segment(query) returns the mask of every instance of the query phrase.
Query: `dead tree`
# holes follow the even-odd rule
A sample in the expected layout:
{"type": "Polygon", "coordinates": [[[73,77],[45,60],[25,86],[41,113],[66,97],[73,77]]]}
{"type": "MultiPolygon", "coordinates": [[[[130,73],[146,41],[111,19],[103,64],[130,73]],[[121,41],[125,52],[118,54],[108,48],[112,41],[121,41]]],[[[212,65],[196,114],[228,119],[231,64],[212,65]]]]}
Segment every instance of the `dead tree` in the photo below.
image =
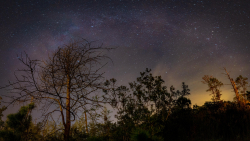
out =
{"type": "Polygon", "coordinates": [[[246,99],[242,98],[240,98],[240,97],[237,86],[236,85],[234,79],[233,81],[233,77],[232,79],[226,69],[225,67],[224,69],[225,71],[227,76],[230,81],[235,93],[237,102],[242,108],[245,108],[247,102],[248,104],[248,101],[246,99]]]}
{"type": "Polygon", "coordinates": [[[240,99],[238,90],[236,85],[234,81],[230,76],[225,67],[224,69],[225,71],[227,76],[230,81],[235,93],[237,102],[239,103],[242,101],[240,99]]]}
{"type": "Polygon", "coordinates": [[[1,88],[7,88],[10,92],[10,94],[4,96],[9,98],[10,105],[19,102],[26,102],[31,100],[35,103],[39,104],[43,116],[43,120],[47,120],[50,116],[53,118],[52,114],[56,112],[60,113],[61,118],[64,128],[64,136],[65,140],[68,140],[71,126],[71,121],[74,121],[78,112],[81,113],[85,112],[92,108],[97,108],[98,106],[102,106],[101,103],[107,103],[110,99],[107,94],[97,92],[102,89],[103,75],[105,73],[100,73],[100,70],[107,64],[105,59],[109,59],[104,52],[114,48],[105,48],[101,46],[93,47],[93,42],[89,42],[85,40],[77,40],[58,48],[47,60],[43,61],[30,59],[26,53],[24,57],[22,56],[18,58],[26,68],[17,71],[20,73],[15,75],[16,80],[1,88]]]}

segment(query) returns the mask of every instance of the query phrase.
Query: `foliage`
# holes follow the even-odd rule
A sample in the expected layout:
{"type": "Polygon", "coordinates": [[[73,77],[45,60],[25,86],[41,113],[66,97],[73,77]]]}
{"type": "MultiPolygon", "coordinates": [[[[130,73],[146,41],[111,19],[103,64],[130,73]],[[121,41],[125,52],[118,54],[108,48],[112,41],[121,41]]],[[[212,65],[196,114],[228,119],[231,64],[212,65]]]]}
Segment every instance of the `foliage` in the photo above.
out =
{"type": "Polygon", "coordinates": [[[207,91],[210,91],[212,96],[211,100],[217,102],[215,101],[219,101],[222,94],[221,95],[220,87],[223,86],[223,83],[216,78],[211,76],[206,75],[201,79],[205,80],[201,82],[208,85],[208,87],[207,91]]]}
{"type": "Polygon", "coordinates": [[[161,130],[163,128],[162,123],[166,121],[170,113],[172,108],[179,104],[182,108],[186,107],[183,105],[190,105],[185,102],[191,102],[183,97],[189,95],[189,91],[188,86],[183,83],[182,85],[183,91],[176,91],[172,85],[170,88],[170,92],[167,91],[167,87],[163,86],[164,80],[159,76],[154,76],[149,72],[152,70],[146,69],[146,71],[139,74],[142,75],[136,79],[138,81],[129,83],[129,88],[122,86],[116,87],[116,80],[112,79],[106,82],[105,84],[108,88],[104,92],[113,94],[113,105],[118,111],[116,117],[118,120],[116,129],[115,133],[120,135],[115,136],[115,140],[129,140],[130,135],[132,130],[141,127],[145,129],[148,129],[151,136],[157,135],[161,130]],[[177,101],[181,96],[182,100],[177,101]],[[180,102],[177,104],[175,103],[180,102]]]}
{"type": "Polygon", "coordinates": [[[248,81],[247,83],[248,78],[244,77],[241,76],[243,75],[239,75],[236,79],[235,82],[237,86],[237,89],[240,90],[240,93],[245,94],[247,89],[247,87],[248,81]]]}
{"type": "Polygon", "coordinates": [[[242,137],[247,137],[248,127],[250,125],[248,121],[250,118],[250,113],[249,108],[245,109],[241,109],[239,104],[234,102],[226,101],[222,102],[212,103],[205,103],[203,107],[204,108],[199,109],[199,112],[197,112],[196,117],[197,124],[199,124],[200,129],[197,131],[203,132],[204,136],[206,132],[210,134],[207,134],[206,138],[212,137],[216,138],[223,137],[223,140],[229,140],[233,139],[235,140],[237,136],[240,136],[242,140],[244,138],[242,137]]]}
{"type": "Polygon", "coordinates": [[[163,139],[161,137],[153,136],[150,135],[149,132],[140,128],[137,128],[133,130],[131,134],[130,140],[133,141],[163,141],[163,139]]]}
{"type": "Polygon", "coordinates": [[[136,129],[135,128],[133,132],[132,130],[131,137],[131,141],[143,141],[141,140],[146,141],[151,141],[150,135],[149,132],[148,132],[145,130],[143,130],[139,128],[136,129]]]}
{"type": "Polygon", "coordinates": [[[54,121],[46,121],[45,126],[44,126],[42,131],[41,133],[44,139],[44,140],[49,141],[57,140],[58,141],[63,140],[62,126],[61,122],[60,124],[56,124],[56,122],[54,121]]]}
{"type": "Polygon", "coordinates": [[[41,127],[40,129],[40,124],[34,125],[32,122],[32,118],[30,114],[31,112],[35,107],[34,103],[32,103],[26,106],[22,106],[18,112],[14,114],[9,114],[7,117],[7,121],[5,122],[5,126],[3,130],[1,130],[0,135],[1,138],[5,140],[12,140],[10,141],[17,140],[21,140],[19,141],[26,140],[36,140],[42,137],[39,134],[41,127]]]}
{"type": "MultiPolygon", "coordinates": [[[[198,141],[202,140],[207,141],[233,141],[240,140],[245,141],[250,139],[250,104],[246,103],[244,109],[240,103],[233,101],[226,101],[220,100],[220,87],[224,84],[215,78],[205,75],[202,81],[210,87],[207,91],[216,92],[211,102],[206,102],[201,106],[195,105],[191,109],[191,100],[186,96],[190,95],[190,90],[187,85],[183,82],[181,91],[177,90],[171,85],[169,92],[164,84],[164,80],[159,76],[153,76],[147,68],[145,72],[141,72],[136,81],[129,83],[129,87],[123,86],[116,86],[116,80],[112,79],[108,80],[104,83],[105,87],[104,92],[109,95],[112,100],[111,104],[117,111],[116,117],[118,122],[113,123],[110,121],[109,112],[105,107],[103,110],[96,108],[84,112],[74,123],[71,127],[68,140],[73,141],[135,141],[139,140],[158,141],[168,140],[179,141],[198,141]],[[89,120],[86,125],[86,118],[89,120]],[[89,115],[85,117],[85,112],[89,115]]],[[[62,122],[58,124],[54,121],[47,121],[42,131],[40,123],[36,125],[31,122],[32,119],[29,113],[35,107],[31,105],[20,108],[18,113],[9,115],[4,127],[0,132],[1,140],[26,140],[49,141],[61,141],[65,140],[64,135],[64,126],[62,122]]],[[[250,95],[250,92],[245,89],[247,82],[247,78],[239,77],[235,81],[237,89],[241,89],[241,94],[250,95]]]]}
{"type": "Polygon", "coordinates": [[[71,130],[75,131],[73,132],[78,134],[82,134],[86,133],[85,117],[85,116],[86,115],[82,114],[79,119],[75,121],[75,123],[71,126],[71,130]]]}
{"type": "MultiPolygon", "coordinates": [[[[248,85],[247,87],[248,81],[247,83],[248,78],[246,77],[242,77],[244,76],[240,75],[235,79],[235,83],[239,92],[239,95],[241,99],[247,99],[248,100],[247,93],[247,89],[248,85]]],[[[236,97],[234,97],[235,102],[236,101],[236,97]]]]}

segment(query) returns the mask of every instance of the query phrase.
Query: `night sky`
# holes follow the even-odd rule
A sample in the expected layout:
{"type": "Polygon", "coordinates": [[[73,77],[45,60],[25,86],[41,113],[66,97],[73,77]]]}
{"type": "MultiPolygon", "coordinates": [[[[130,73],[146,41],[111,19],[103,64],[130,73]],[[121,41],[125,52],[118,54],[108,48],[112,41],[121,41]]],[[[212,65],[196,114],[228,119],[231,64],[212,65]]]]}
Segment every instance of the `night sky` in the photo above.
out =
{"type": "MultiPolygon", "coordinates": [[[[95,41],[107,47],[118,47],[107,54],[113,59],[114,65],[110,62],[103,70],[107,79],[114,77],[118,80],[119,84],[128,85],[128,82],[135,81],[139,74],[147,68],[151,68],[154,75],[161,75],[165,81],[165,85],[169,88],[172,84],[177,89],[181,89],[181,83],[184,82],[188,85],[191,91],[190,98],[193,104],[203,105],[205,101],[210,101],[211,97],[207,91],[206,93],[207,86],[201,83],[203,75],[211,75],[217,78],[225,84],[230,84],[224,73],[223,66],[230,72],[231,77],[235,78],[240,75],[250,78],[250,6],[249,2],[244,2],[240,0],[209,0],[204,1],[174,0],[159,1],[147,0],[136,1],[130,0],[127,1],[121,0],[108,1],[102,0],[76,0],[64,1],[40,0],[35,1],[21,0],[18,1],[10,0],[0,2],[0,62],[1,86],[9,82],[7,80],[14,80],[14,71],[21,67],[20,63],[17,58],[17,54],[26,51],[32,59],[47,59],[48,52],[52,52],[59,46],[69,42],[71,39],[84,38],[90,41],[95,41]]],[[[233,100],[234,94],[230,85],[226,85],[222,87],[222,100],[233,100]]],[[[5,114],[13,113],[15,107],[9,107],[5,114]]],[[[7,93],[1,89],[0,93],[7,93]]]]}

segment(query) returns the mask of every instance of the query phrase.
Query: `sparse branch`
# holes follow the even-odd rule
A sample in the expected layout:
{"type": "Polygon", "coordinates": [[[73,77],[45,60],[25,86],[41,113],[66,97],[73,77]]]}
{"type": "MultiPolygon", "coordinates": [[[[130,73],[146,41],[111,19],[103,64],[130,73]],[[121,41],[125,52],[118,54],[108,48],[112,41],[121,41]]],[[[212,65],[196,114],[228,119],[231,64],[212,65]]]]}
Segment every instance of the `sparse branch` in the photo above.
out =
{"type": "Polygon", "coordinates": [[[103,60],[111,59],[104,53],[114,48],[107,48],[100,46],[93,47],[93,42],[89,42],[85,39],[81,40],[77,40],[58,48],[55,52],[50,55],[47,60],[43,61],[35,60],[30,59],[26,52],[17,59],[23,64],[24,68],[15,72],[15,82],[9,82],[9,84],[0,89],[8,89],[11,95],[5,95],[9,99],[9,103],[12,104],[19,102],[26,102],[32,98],[35,103],[43,105],[41,108],[43,112],[42,114],[45,119],[50,117],[54,112],[61,112],[61,119],[65,129],[65,139],[68,139],[71,124],[71,115],[74,121],[77,116],[77,111],[81,110],[85,111],[89,108],[101,107],[103,103],[111,103],[111,96],[105,95],[93,97],[94,92],[98,92],[99,90],[104,89],[102,81],[104,81],[103,72],[100,72],[107,63],[103,63],[103,60]],[[48,110],[52,108],[54,110],[48,110]]]}

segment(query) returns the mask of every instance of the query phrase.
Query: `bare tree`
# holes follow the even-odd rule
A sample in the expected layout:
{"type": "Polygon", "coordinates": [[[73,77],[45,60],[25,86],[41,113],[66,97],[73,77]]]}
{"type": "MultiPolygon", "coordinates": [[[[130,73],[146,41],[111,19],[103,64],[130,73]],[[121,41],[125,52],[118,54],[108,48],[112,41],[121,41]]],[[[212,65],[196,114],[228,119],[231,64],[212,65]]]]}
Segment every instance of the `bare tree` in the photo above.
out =
{"type": "Polygon", "coordinates": [[[89,42],[85,40],[77,40],[58,48],[47,60],[43,61],[30,59],[25,52],[25,57],[18,57],[25,67],[25,69],[18,70],[19,74],[15,74],[16,82],[9,82],[9,84],[2,88],[9,88],[10,92],[10,95],[4,95],[10,99],[9,103],[13,104],[17,102],[25,102],[33,99],[33,102],[39,104],[43,114],[43,120],[47,120],[55,112],[59,112],[64,128],[64,136],[65,140],[69,140],[69,136],[71,124],[71,121],[74,121],[79,111],[81,113],[97,107],[102,106],[101,103],[109,102],[109,98],[107,94],[102,94],[97,91],[102,88],[103,73],[98,72],[108,63],[104,63],[105,59],[110,59],[103,53],[113,48],[105,48],[101,46],[93,47],[93,42],[89,42]]]}

